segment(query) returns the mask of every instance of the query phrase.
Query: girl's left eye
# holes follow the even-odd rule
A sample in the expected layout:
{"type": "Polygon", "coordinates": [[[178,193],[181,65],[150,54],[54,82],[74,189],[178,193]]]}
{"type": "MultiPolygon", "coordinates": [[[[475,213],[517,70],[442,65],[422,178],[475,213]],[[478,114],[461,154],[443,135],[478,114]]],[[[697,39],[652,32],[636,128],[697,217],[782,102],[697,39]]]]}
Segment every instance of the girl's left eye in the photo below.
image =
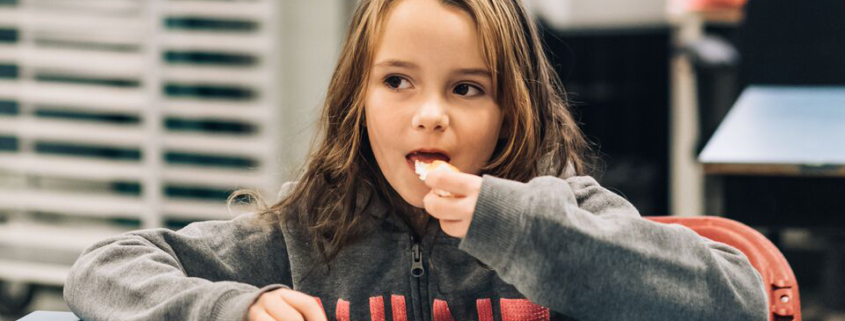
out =
{"type": "Polygon", "coordinates": [[[453,91],[456,94],[463,96],[470,97],[474,97],[483,94],[483,91],[476,86],[468,84],[458,84],[453,91]]]}
{"type": "Polygon", "coordinates": [[[406,79],[402,77],[396,76],[390,76],[385,79],[384,83],[390,88],[394,90],[397,90],[410,88],[410,82],[406,79]]]}

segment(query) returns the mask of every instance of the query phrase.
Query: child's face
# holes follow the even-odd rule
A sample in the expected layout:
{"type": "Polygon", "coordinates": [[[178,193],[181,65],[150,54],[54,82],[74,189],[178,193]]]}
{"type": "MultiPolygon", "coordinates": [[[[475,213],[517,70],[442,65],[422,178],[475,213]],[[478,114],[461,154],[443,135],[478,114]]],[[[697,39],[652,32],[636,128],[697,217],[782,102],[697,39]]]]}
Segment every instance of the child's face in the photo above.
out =
{"type": "Polygon", "coordinates": [[[491,77],[479,45],[475,24],[470,15],[461,9],[441,4],[438,0],[402,0],[393,7],[385,20],[380,40],[376,46],[370,80],[367,86],[365,108],[367,129],[374,155],[384,176],[405,201],[416,207],[423,207],[422,199],[430,189],[415,174],[413,160],[419,157],[414,151],[438,151],[443,155],[430,155],[426,160],[440,157],[467,173],[478,174],[492,156],[503,121],[503,116],[494,96],[491,77]]]}

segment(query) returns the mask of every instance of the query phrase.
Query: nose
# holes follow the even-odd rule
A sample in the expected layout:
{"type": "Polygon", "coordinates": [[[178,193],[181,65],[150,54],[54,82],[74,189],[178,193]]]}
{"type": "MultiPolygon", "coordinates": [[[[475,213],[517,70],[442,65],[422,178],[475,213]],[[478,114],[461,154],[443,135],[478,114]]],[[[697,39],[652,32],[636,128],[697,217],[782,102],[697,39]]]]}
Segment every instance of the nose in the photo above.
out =
{"type": "Polygon", "coordinates": [[[438,131],[443,132],[449,127],[449,118],[445,110],[443,102],[438,99],[431,99],[420,107],[418,111],[414,116],[412,120],[412,126],[416,129],[426,131],[438,131]]]}

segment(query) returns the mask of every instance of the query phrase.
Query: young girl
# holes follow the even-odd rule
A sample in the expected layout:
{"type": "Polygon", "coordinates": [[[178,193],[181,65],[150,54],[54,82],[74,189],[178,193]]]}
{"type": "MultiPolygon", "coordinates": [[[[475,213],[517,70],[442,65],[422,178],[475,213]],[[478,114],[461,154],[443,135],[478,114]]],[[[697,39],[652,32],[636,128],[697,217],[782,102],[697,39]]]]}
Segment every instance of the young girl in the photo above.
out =
{"type": "Polygon", "coordinates": [[[642,218],[632,205],[585,176],[587,146],[565,104],[558,79],[545,56],[536,27],[518,0],[362,0],[359,4],[329,88],[322,120],[322,136],[298,184],[286,184],[283,199],[272,207],[228,221],[198,222],[176,232],[160,229],[133,232],[97,243],[82,254],[67,279],[65,298],[72,311],[85,320],[394,320],[399,321],[446,320],[767,320],[767,304],[761,278],[740,251],[705,239],[681,226],[656,224],[642,218]],[[415,162],[428,163],[437,160],[449,162],[462,172],[434,171],[423,182],[415,172],[415,162]]]}

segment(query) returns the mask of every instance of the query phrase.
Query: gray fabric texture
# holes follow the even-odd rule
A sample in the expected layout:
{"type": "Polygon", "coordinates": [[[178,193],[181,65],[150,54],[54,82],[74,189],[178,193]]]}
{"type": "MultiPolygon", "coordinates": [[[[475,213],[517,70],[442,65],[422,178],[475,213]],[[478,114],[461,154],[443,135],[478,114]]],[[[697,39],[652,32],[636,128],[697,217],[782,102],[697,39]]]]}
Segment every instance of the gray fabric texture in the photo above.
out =
{"type": "Polygon", "coordinates": [[[252,214],[245,214],[228,221],[196,222],[178,231],[155,229],[132,232],[101,241],[87,249],[73,266],[64,289],[64,297],[71,310],[85,320],[245,320],[248,308],[261,293],[285,286],[320,298],[330,320],[336,318],[340,300],[349,302],[350,320],[375,320],[371,314],[374,300],[383,302],[386,320],[398,320],[403,311],[408,321],[445,320],[434,302],[447,303],[449,316],[456,321],[485,319],[479,313],[483,302],[491,302],[493,320],[502,320],[503,309],[514,313],[512,302],[532,302],[549,309],[549,320],[615,321],[624,320],[767,320],[767,297],[760,276],[742,253],[729,246],[702,238],[686,227],[654,223],[643,218],[628,201],[602,187],[590,176],[538,177],[525,184],[484,175],[482,188],[468,234],[462,240],[445,235],[433,219],[421,239],[412,238],[408,226],[378,203],[367,209],[372,218],[372,233],[345,248],[329,266],[324,265],[305,233],[295,226],[265,226],[252,214]],[[425,273],[419,278],[411,275],[414,243],[419,244],[425,273]],[[404,312],[395,300],[405,301],[404,312]]]}

